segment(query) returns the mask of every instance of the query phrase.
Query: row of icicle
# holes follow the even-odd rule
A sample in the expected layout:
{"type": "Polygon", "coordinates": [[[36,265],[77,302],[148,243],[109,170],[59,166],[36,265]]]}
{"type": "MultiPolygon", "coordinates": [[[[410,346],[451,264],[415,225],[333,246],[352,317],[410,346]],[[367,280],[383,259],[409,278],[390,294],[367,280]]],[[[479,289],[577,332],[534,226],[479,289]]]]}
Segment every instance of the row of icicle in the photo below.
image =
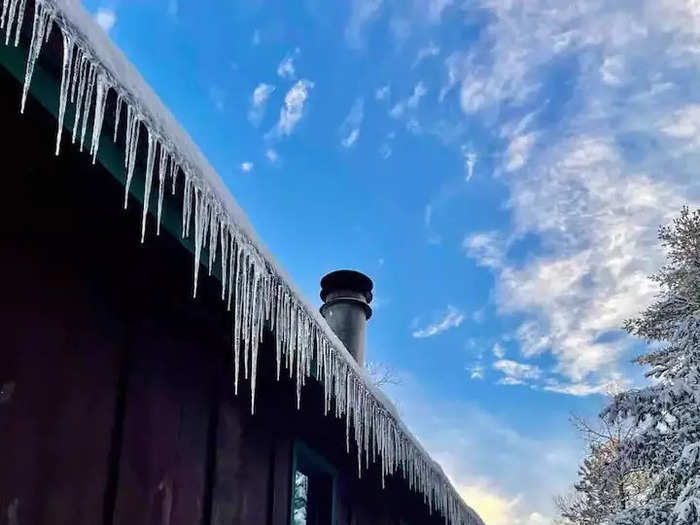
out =
{"type": "MultiPolygon", "coordinates": [[[[474,513],[464,505],[445,476],[407,434],[334,344],[283,280],[263,258],[247,237],[236,225],[204,180],[155,126],[155,121],[95,57],[90,46],[70,24],[55,1],[36,0],[21,106],[23,112],[36,61],[55,24],[60,29],[63,42],[63,57],[55,154],[59,155],[67,104],[74,104],[75,114],[70,140],[83,149],[89,118],[92,112],[90,154],[94,163],[97,156],[107,99],[111,91],[117,96],[113,140],[116,141],[123,105],[126,111],[124,164],[126,173],[125,208],[133,176],[141,127],[147,131],[147,147],[141,240],[145,239],[147,215],[155,170],[158,181],[156,231],[159,235],[165,186],[169,181],[174,195],[178,173],[184,174],[182,236],[189,237],[194,223],[194,291],[196,297],[202,249],[208,247],[210,276],[218,254],[222,281],[221,297],[233,316],[234,389],[237,394],[241,362],[243,378],[251,382],[251,408],[254,412],[258,347],[265,325],[276,335],[277,379],[285,367],[296,382],[296,401],[299,409],[302,389],[307,377],[314,376],[323,384],[325,413],[331,411],[346,422],[346,447],[349,452],[351,428],[357,445],[358,475],[372,462],[380,461],[383,484],[385,476],[400,472],[412,488],[422,493],[431,511],[435,509],[444,515],[448,523],[469,525],[482,523],[474,513]]],[[[5,32],[5,44],[18,46],[27,0],[3,0],[0,26],[5,32]]]]}

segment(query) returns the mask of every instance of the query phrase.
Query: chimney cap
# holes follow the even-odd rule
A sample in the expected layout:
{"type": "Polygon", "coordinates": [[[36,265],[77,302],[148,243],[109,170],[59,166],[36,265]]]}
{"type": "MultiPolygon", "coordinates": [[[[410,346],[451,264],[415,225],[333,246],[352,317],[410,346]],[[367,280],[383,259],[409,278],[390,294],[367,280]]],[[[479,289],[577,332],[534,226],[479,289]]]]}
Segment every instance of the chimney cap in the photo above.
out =
{"type": "Polygon", "coordinates": [[[333,291],[343,289],[355,291],[364,295],[368,304],[372,299],[372,295],[373,283],[371,279],[363,273],[353,270],[336,270],[324,276],[321,280],[321,288],[320,297],[324,302],[328,294],[333,291]]]}

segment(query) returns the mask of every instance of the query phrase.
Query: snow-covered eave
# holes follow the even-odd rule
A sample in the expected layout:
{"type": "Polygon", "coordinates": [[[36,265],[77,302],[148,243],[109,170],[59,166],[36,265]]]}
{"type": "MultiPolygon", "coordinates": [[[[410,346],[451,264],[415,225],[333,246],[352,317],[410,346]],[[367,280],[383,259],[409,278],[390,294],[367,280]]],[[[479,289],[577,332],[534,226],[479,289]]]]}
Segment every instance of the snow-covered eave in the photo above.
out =
{"type": "Polygon", "coordinates": [[[134,170],[141,129],[146,130],[148,141],[144,192],[142,238],[145,233],[150,194],[157,177],[157,219],[158,231],[166,184],[173,188],[180,177],[182,190],[182,235],[194,239],[194,295],[203,249],[209,250],[209,272],[217,256],[221,267],[222,299],[234,317],[234,387],[237,391],[239,374],[250,380],[252,396],[251,405],[254,409],[258,343],[265,325],[276,334],[277,375],[285,366],[296,379],[298,404],[305,381],[313,374],[324,386],[326,411],[346,420],[348,451],[351,430],[357,445],[359,471],[375,459],[381,464],[382,476],[395,474],[403,476],[412,488],[423,494],[426,504],[444,515],[448,524],[483,525],[477,514],[464,503],[443,472],[403,424],[391,402],[370,381],[326,323],[317,310],[304,299],[258,237],[246,217],[212,166],[132,65],[114,45],[77,0],[29,0],[3,0],[0,22],[0,37],[6,45],[17,45],[25,16],[28,24],[33,5],[32,29],[21,108],[23,112],[37,58],[52,29],[60,31],[63,42],[63,64],[60,85],[56,155],[68,137],[62,137],[67,104],[76,104],[71,141],[79,143],[82,150],[88,124],[92,115],[90,152],[94,162],[97,157],[107,99],[116,96],[115,141],[120,116],[126,112],[125,168],[127,197],[134,170]]]}

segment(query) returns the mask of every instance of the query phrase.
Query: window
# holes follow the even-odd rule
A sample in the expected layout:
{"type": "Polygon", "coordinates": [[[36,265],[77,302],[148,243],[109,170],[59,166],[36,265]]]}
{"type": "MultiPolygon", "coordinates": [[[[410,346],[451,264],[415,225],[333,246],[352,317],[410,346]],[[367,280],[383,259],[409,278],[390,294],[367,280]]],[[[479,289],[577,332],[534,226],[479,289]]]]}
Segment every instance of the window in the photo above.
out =
{"type": "Polygon", "coordinates": [[[325,460],[302,443],[297,441],[294,448],[294,465],[292,483],[291,525],[333,525],[333,519],[335,470],[325,460]]]}

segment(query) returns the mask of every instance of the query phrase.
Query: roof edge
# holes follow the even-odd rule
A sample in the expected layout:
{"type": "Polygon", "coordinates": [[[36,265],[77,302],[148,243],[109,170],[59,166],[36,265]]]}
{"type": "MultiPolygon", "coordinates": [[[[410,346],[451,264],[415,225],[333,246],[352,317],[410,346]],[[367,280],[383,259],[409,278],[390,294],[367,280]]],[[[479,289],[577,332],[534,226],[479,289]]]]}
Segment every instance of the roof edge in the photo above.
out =
{"type": "MultiPolygon", "coordinates": [[[[182,236],[194,238],[194,293],[195,297],[203,248],[212,253],[209,265],[220,253],[222,299],[234,315],[234,390],[238,389],[238,376],[242,371],[251,381],[251,407],[254,412],[257,348],[265,324],[276,333],[277,374],[284,364],[294,372],[297,384],[297,404],[300,404],[301,388],[312,373],[312,361],[315,365],[314,375],[324,384],[326,414],[330,411],[332,397],[335,416],[345,419],[348,433],[352,430],[358,447],[358,464],[369,465],[373,451],[381,456],[382,476],[398,474],[406,479],[410,487],[423,494],[426,504],[444,515],[448,523],[458,525],[483,525],[483,521],[461,498],[442,470],[401,421],[393,404],[371,382],[321,316],[301,295],[255,233],[246,216],[206,158],[139,74],[77,0],[34,0],[34,13],[22,100],[22,113],[30,86],[34,67],[43,45],[55,25],[60,31],[64,43],[56,154],[59,152],[66,105],[75,101],[76,119],[72,136],[80,135],[81,149],[92,107],[92,144],[89,149],[94,162],[97,156],[106,101],[110,94],[117,97],[117,126],[123,104],[127,115],[125,163],[127,197],[133,172],[140,130],[144,128],[148,136],[143,236],[153,176],[158,176],[158,225],[164,185],[169,178],[173,185],[180,174],[183,178],[182,236]],[[241,360],[245,369],[240,371],[241,360]]],[[[15,31],[14,46],[18,44],[27,3],[12,1],[9,12],[2,12],[2,23],[8,38],[15,31]]]]}

